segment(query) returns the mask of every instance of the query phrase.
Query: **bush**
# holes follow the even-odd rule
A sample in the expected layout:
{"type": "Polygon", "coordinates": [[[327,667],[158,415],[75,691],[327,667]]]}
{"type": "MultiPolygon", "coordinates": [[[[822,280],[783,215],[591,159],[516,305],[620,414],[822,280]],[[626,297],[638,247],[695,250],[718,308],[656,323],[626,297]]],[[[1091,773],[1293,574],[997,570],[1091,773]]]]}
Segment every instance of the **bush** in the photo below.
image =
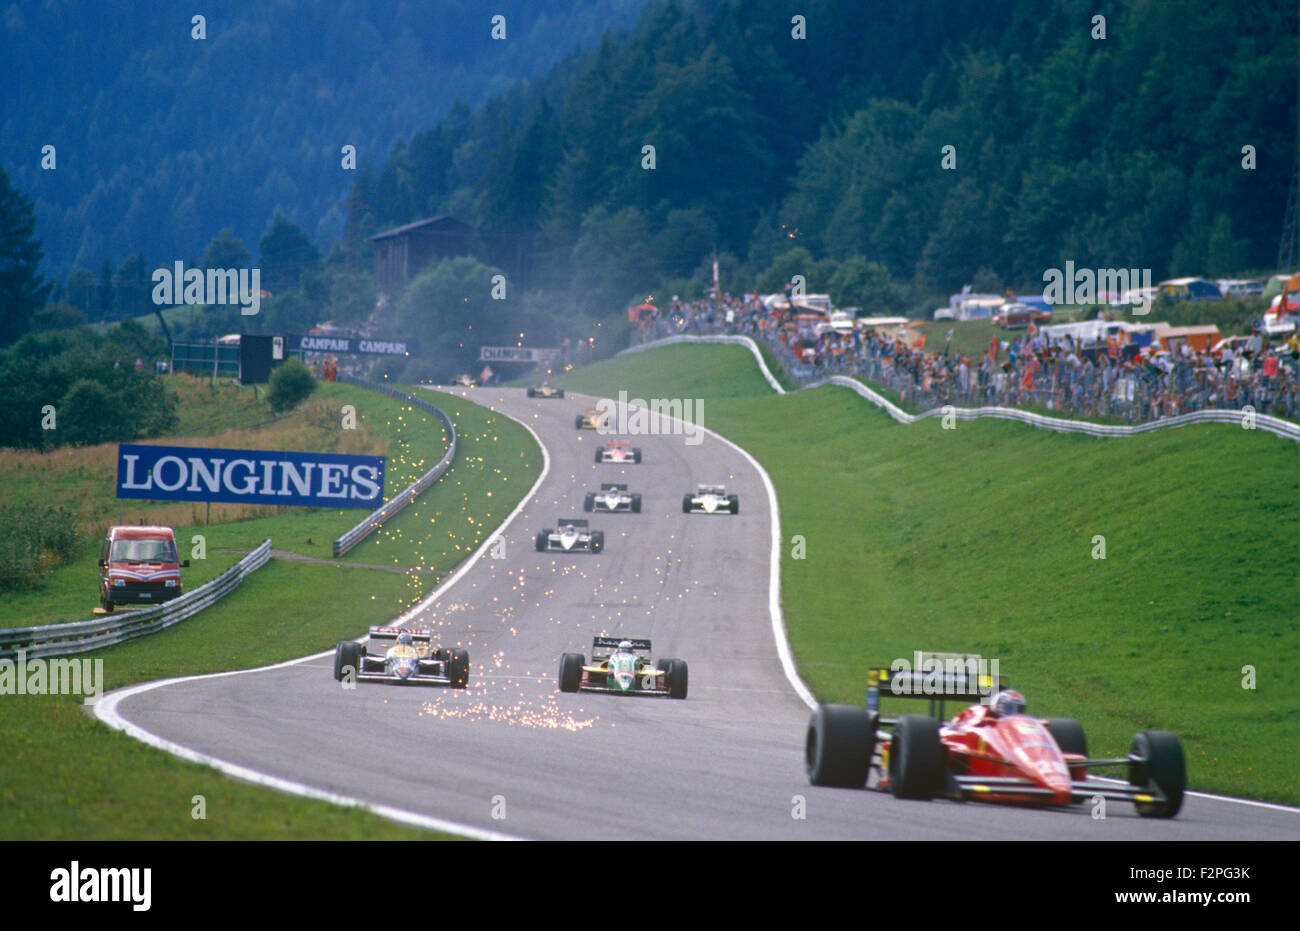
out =
{"type": "Polygon", "coordinates": [[[315,380],[304,364],[296,358],[290,358],[274,369],[270,377],[267,399],[272,410],[277,413],[292,409],[312,394],[316,386],[315,380]]]}
{"type": "Polygon", "coordinates": [[[68,509],[47,507],[43,509],[27,508],[7,508],[0,512],[0,591],[30,590],[40,586],[48,572],[56,566],[67,563],[74,555],[80,540],[74,515],[68,509]]]}

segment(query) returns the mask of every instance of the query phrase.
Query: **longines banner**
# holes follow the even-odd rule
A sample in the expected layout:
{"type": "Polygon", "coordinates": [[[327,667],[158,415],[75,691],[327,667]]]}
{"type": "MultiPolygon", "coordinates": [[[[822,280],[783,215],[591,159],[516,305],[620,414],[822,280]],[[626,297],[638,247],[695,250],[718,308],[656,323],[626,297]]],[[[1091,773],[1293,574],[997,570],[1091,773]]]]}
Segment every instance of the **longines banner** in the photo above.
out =
{"type": "Polygon", "coordinates": [[[490,362],[504,362],[533,363],[549,361],[558,355],[559,349],[514,347],[503,347],[481,346],[479,361],[490,362]]]}
{"type": "Polygon", "coordinates": [[[341,454],[118,444],[117,498],[307,506],[333,508],[377,508],[383,504],[385,457],[341,454]]]}
{"type": "Polygon", "coordinates": [[[413,347],[408,341],[386,340],[375,338],[347,337],[316,335],[286,336],[288,345],[306,352],[323,352],[345,354],[372,354],[405,356],[410,354],[413,347]]]}

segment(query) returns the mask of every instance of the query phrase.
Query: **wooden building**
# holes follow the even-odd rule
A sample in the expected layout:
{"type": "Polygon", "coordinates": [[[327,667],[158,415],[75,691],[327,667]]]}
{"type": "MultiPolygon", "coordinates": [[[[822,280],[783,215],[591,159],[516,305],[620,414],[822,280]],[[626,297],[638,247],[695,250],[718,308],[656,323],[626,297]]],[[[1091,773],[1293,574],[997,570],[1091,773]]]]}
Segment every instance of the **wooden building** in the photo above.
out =
{"type": "Polygon", "coordinates": [[[423,220],[385,231],[370,237],[374,249],[376,286],[379,293],[391,299],[399,295],[413,277],[427,266],[445,258],[470,254],[472,227],[449,216],[440,216],[423,220]]]}

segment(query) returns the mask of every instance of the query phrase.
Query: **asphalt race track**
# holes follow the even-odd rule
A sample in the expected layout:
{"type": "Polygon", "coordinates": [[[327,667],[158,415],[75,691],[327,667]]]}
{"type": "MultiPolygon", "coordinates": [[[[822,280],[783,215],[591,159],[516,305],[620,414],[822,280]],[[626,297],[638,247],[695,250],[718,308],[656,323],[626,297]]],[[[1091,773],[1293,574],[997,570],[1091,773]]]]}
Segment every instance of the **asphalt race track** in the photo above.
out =
{"type": "Polygon", "coordinates": [[[549,473],[505,531],[505,557],[484,556],[419,617],[449,645],[466,645],[472,662],[468,690],[366,683],[346,691],[331,677],[332,654],[242,674],[190,679],[134,693],[116,702],[117,715],[154,735],[216,759],[324,790],[486,831],[537,839],[1088,839],[1107,840],[1294,839],[1300,835],[1300,811],[1191,795],[1173,821],[1138,818],[1130,805],[1111,801],[1105,820],[1093,820],[1089,805],[1065,812],[947,801],[905,802],[877,792],[813,788],[803,770],[803,741],[809,713],[779,663],[768,604],[771,519],[762,477],[740,453],[712,436],[688,446],[681,435],[626,437],[645,452],[642,465],[596,465],[593,452],[606,438],[574,428],[574,415],[595,399],[529,400],[521,389],[456,389],[531,426],[549,453],[549,473]],[[591,652],[591,637],[599,633],[652,638],[655,656],[679,657],[690,664],[688,700],[559,693],[555,679],[563,651],[591,652]],[[562,516],[584,516],[607,536],[602,554],[535,552],[533,535],[562,516]],[[645,498],[642,514],[584,515],[581,500],[602,481],[625,481],[645,498]],[[722,483],[742,501],[738,515],[683,515],[680,498],[700,483],[722,483]]]}

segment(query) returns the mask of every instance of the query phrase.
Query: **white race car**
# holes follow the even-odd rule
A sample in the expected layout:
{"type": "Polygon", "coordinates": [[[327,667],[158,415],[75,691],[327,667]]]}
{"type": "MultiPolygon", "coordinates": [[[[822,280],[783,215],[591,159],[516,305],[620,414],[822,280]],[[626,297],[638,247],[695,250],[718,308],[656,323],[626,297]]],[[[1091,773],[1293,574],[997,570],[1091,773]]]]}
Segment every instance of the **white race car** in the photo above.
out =
{"type": "Polygon", "coordinates": [[[628,492],[628,485],[619,483],[601,483],[599,492],[587,492],[584,501],[584,512],[622,512],[639,513],[642,508],[642,495],[628,492]]]}
{"type": "Polygon", "coordinates": [[[574,518],[562,519],[557,520],[557,529],[545,529],[536,536],[535,541],[536,550],[540,552],[553,551],[567,552],[580,551],[599,553],[604,549],[604,535],[602,531],[593,531],[588,529],[588,521],[574,518]]]}
{"type": "Polygon", "coordinates": [[[683,498],[683,513],[722,513],[739,514],[739,501],[737,495],[726,493],[725,487],[712,485],[699,485],[695,494],[686,494],[683,498]]]}

